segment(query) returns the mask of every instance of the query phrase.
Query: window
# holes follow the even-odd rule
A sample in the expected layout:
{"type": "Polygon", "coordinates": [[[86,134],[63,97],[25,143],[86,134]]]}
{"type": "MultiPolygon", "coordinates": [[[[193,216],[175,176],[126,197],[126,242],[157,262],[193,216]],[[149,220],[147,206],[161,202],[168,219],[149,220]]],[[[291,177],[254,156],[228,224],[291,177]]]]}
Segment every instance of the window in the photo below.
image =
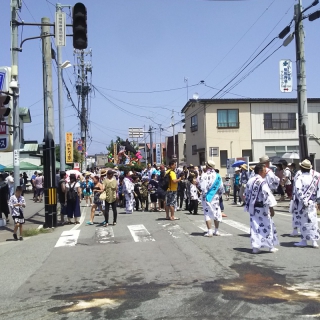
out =
{"type": "Polygon", "coordinates": [[[318,112],[318,123],[320,123],[320,112],[318,112]]]}
{"type": "Polygon", "coordinates": [[[287,152],[299,151],[299,147],[297,146],[266,146],[265,149],[265,154],[269,156],[270,157],[277,156],[281,157],[287,152]]]}
{"type": "Polygon", "coordinates": [[[220,167],[227,167],[228,151],[226,150],[220,150],[220,167]]]}
{"type": "Polygon", "coordinates": [[[296,114],[294,113],[265,113],[264,116],[264,129],[267,130],[292,130],[296,129],[296,114]]]}
{"type": "Polygon", "coordinates": [[[197,145],[192,145],[192,155],[198,154],[197,153],[197,145]]]}
{"type": "Polygon", "coordinates": [[[230,109],[228,110],[217,110],[218,126],[218,128],[239,128],[239,110],[237,109],[230,109]]]}
{"type": "Polygon", "coordinates": [[[253,158],[252,154],[252,150],[242,150],[242,157],[249,157],[249,161],[253,161],[252,158],[253,158]]]}
{"type": "Polygon", "coordinates": [[[217,147],[210,147],[209,152],[210,150],[210,157],[218,157],[219,153],[219,148],[217,147]]]}
{"type": "Polygon", "coordinates": [[[191,118],[191,132],[194,132],[198,130],[198,122],[197,115],[193,116],[191,118]]]}

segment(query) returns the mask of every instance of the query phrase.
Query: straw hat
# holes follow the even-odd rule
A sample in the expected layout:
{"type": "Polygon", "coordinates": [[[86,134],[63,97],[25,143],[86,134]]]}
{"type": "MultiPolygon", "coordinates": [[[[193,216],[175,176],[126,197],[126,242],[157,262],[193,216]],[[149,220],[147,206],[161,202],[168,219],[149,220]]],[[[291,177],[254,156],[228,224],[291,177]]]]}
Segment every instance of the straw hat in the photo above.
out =
{"type": "Polygon", "coordinates": [[[239,167],[243,169],[246,171],[248,170],[246,169],[248,169],[246,164],[244,164],[239,167]]]}
{"type": "Polygon", "coordinates": [[[206,166],[210,168],[215,168],[215,162],[211,160],[209,160],[206,162],[206,166]]]}
{"type": "Polygon", "coordinates": [[[304,160],[300,163],[299,162],[300,167],[301,167],[308,170],[313,168],[312,167],[312,166],[310,161],[306,159],[304,160]]]}
{"type": "Polygon", "coordinates": [[[106,169],[102,169],[100,172],[100,175],[101,177],[106,175],[107,174],[107,170],[106,169]]]}
{"type": "Polygon", "coordinates": [[[270,160],[268,156],[266,155],[265,155],[260,158],[259,159],[260,164],[261,163],[265,163],[270,162],[270,160]]]}

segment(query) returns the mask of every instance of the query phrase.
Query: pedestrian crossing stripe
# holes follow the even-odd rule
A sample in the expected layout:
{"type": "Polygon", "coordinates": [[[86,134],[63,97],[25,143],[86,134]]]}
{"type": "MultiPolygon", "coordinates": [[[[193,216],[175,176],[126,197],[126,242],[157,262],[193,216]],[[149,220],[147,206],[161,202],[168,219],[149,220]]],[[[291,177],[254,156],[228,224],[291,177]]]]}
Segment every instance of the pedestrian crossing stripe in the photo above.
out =
{"type": "MultiPolygon", "coordinates": [[[[150,233],[142,223],[138,225],[128,225],[127,227],[132,237],[135,242],[152,242],[156,241],[150,233]]],[[[81,231],[72,229],[68,231],[63,231],[55,246],[56,247],[71,247],[76,245],[81,231]]],[[[113,228],[110,226],[106,227],[99,227],[95,228],[95,242],[102,244],[114,243],[115,236],[113,228]]],[[[182,238],[186,236],[192,236],[179,225],[175,223],[165,221],[157,223],[162,226],[164,230],[168,232],[170,236],[176,239],[182,238]]],[[[244,224],[230,219],[225,219],[223,223],[239,230],[249,234],[251,228],[244,224]]],[[[192,223],[197,227],[205,232],[208,231],[206,226],[202,220],[197,220],[192,223]]],[[[232,236],[234,235],[226,231],[222,228],[219,228],[220,236],[232,236]]]]}

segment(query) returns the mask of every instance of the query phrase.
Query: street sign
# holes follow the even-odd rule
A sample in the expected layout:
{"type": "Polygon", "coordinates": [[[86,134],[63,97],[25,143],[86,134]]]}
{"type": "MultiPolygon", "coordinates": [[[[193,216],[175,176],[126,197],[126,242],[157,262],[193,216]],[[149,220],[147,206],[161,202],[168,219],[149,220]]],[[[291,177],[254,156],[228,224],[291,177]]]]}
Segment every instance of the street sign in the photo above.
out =
{"type": "Polygon", "coordinates": [[[14,150],[14,166],[19,166],[20,163],[19,152],[18,150],[14,150]]]}
{"type": "Polygon", "coordinates": [[[292,61],[288,59],[284,60],[280,60],[279,66],[280,68],[280,91],[283,92],[287,93],[292,92],[292,61]]]}
{"type": "Polygon", "coordinates": [[[156,162],[157,164],[161,164],[161,156],[162,150],[161,145],[162,144],[158,143],[156,145],[156,162]]]}
{"type": "Polygon", "coordinates": [[[71,132],[66,132],[66,163],[73,163],[73,133],[71,132]]]}
{"type": "Polygon", "coordinates": [[[56,46],[66,46],[66,14],[63,12],[56,12],[55,21],[55,40],[56,46]]]}
{"type": "Polygon", "coordinates": [[[0,90],[3,90],[3,86],[6,73],[4,72],[0,72],[0,90]]]}
{"type": "Polygon", "coordinates": [[[0,138],[0,150],[6,149],[7,147],[7,138],[0,138]]]}
{"type": "Polygon", "coordinates": [[[1,134],[6,135],[7,133],[7,127],[6,122],[0,122],[0,135],[3,135],[1,134]]]}
{"type": "Polygon", "coordinates": [[[129,128],[129,138],[142,138],[144,136],[144,132],[143,128],[129,128]]]}
{"type": "Polygon", "coordinates": [[[83,143],[81,139],[79,139],[78,141],[77,139],[77,144],[80,145],[84,144],[83,143]]]}

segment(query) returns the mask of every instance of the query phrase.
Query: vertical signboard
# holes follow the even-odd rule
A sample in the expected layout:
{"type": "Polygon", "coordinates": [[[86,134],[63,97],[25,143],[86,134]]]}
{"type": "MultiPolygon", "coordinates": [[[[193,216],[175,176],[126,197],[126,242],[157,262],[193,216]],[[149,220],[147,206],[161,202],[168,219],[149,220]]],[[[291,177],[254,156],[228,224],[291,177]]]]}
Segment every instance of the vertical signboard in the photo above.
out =
{"type": "Polygon", "coordinates": [[[287,93],[292,92],[292,61],[288,59],[284,60],[280,60],[280,65],[279,63],[280,71],[280,91],[283,92],[287,93]]]}
{"type": "Polygon", "coordinates": [[[56,12],[55,21],[55,40],[56,46],[66,46],[66,14],[63,12],[56,12]]]}
{"type": "Polygon", "coordinates": [[[66,163],[73,163],[73,133],[71,132],[66,132],[66,163]]]}
{"type": "Polygon", "coordinates": [[[161,164],[161,145],[162,144],[158,143],[156,145],[156,162],[157,164],[161,164]]]}

